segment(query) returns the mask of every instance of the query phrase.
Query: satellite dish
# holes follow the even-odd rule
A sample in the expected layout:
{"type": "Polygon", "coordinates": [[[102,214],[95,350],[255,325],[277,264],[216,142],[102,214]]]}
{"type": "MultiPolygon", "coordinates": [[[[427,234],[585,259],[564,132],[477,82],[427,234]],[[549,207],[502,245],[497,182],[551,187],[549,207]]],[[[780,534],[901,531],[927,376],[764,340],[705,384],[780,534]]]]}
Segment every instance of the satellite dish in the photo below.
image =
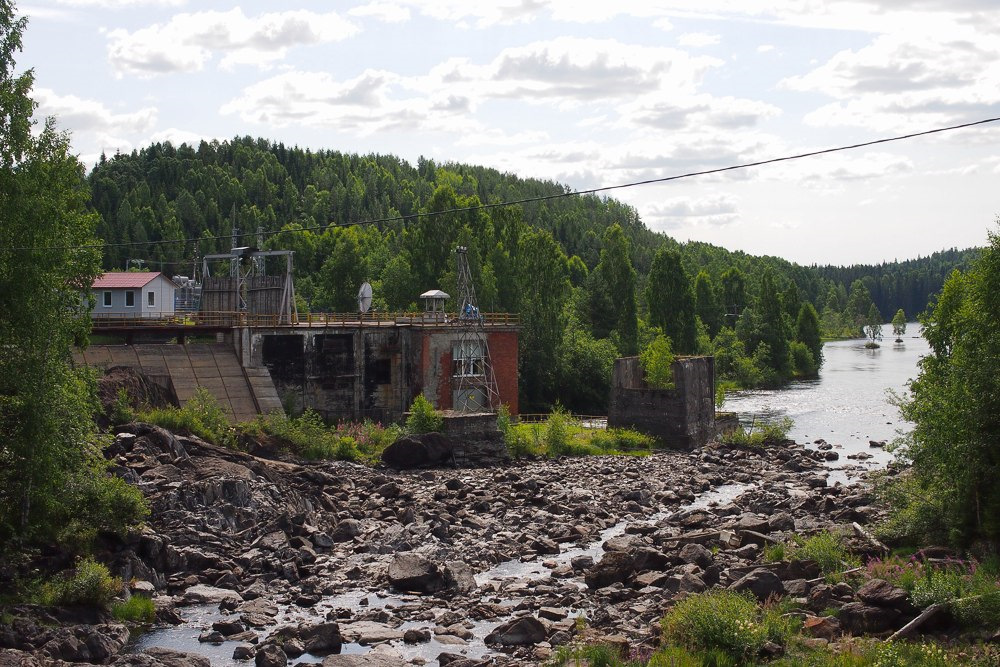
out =
{"type": "Polygon", "coordinates": [[[361,284],[357,296],[359,312],[366,313],[370,309],[372,300],[372,286],[366,281],[361,284]]]}

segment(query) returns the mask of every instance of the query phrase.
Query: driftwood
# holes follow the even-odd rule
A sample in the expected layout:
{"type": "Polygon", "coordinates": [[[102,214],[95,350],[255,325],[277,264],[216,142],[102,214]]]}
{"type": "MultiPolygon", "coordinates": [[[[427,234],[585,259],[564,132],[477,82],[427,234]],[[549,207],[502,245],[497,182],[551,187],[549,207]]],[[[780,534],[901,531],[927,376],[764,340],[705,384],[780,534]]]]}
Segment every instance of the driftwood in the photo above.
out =
{"type": "Polygon", "coordinates": [[[857,536],[863,538],[882,552],[883,556],[888,556],[890,552],[889,548],[868,531],[855,521],[852,525],[854,531],[857,536]]]}
{"type": "Polygon", "coordinates": [[[890,636],[889,641],[894,641],[912,636],[918,629],[930,620],[940,615],[946,607],[948,603],[936,603],[929,606],[918,616],[890,636]]]}
{"type": "MultiPolygon", "coordinates": [[[[863,567],[855,567],[838,573],[839,576],[844,576],[856,573],[867,569],[863,567]]],[[[814,579],[808,580],[806,581],[810,584],[820,583],[826,580],[826,576],[829,575],[825,575],[814,579]]]]}

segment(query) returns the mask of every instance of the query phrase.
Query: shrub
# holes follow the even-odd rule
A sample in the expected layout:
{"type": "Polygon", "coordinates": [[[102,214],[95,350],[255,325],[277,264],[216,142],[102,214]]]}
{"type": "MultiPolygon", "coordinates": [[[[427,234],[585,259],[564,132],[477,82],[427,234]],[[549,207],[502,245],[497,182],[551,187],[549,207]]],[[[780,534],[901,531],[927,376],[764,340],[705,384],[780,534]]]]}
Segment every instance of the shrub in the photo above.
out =
{"type": "Polygon", "coordinates": [[[136,414],[131,405],[128,392],[124,387],[119,387],[117,391],[115,399],[111,406],[109,418],[112,424],[116,425],[128,423],[135,419],[136,414]]]}
{"type": "Polygon", "coordinates": [[[662,621],[663,637],[666,643],[698,652],[718,651],[727,659],[737,664],[749,664],[753,662],[765,642],[773,633],[765,623],[771,623],[774,619],[765,618],[757,605],[749,596],[727,590],[714,590],[708,592],[687,597],[670,610],[662,621]]]}
{"type": "Polygon", "coordinates": [[[547,453],[550,457],[554,457],[571,453],[569,429],[570,415],[562,408],[557,405],[546,422],[544,437],[544,445],[547,453]]]}
{"type": "Polygon", "coordinates": [[[411,405],[410,409],[410,413],[406,421],[406,430],[412,434],[418,434],[436,432],[440,432],[443,427],[443,417],[434,408],[430,401],[422,394],[418,394],[411,405]]]}
{"type": "Polygon", "coordinates": [[[723,433],[720,439],[723,444],[739,447],[750,447],[757,448],[769,445],[779,444],[787,439],[787,434],[793,424],[791,418],[785,417],[774,422],[763,423],[759,426],[752,426],[748,429],[742,427],[723,433]]]}
{"type": "Polygon", "coordinates": [[[671,350],[671,342],[669,337],[660,334],[640,353],[640,364],[645,372],[646,382],[650,387],[660,389],[674,389],[673,370],[674,355],[671,350]]]}
{"type": "Polygon", "coordinates": [[[192,434],[212,443],[228,447],[236,447],[236,434],[225,412],[213,396],[201,386],[182,408],[171,407],[154,409],[139,414],[141,420],[156,424],[171,431],[192,434]]]}
{"type": "Polygon", "coordinates": [[[793,550],[793,557],[804,560],[812,560],[816,562],[823,573],[829,576],[854,567],[860,566],[860,560],[855,556],[847,551],[843,537],[839,534],[831,532],[822,532],[802,540],[800,545],[793,550]]]}
{"type": "Polygon", "coordinates": [[[647,451],[651,449],[655,440],[650,436],[630,429],[618,428],[609,428],[604,430],[597,430],[591,435],[590,444],[607,452],[614,451],[647,451]]]}
{"type": "Polygon", "coordinates": [[[79,560],[73,572],[59,577],[41,585],[39,600],[44,605],[59,606],[89,605],[107,607],[117,594],[121,591],[122,585],[121,581],[111,576],[107,567],[90,557],[79,560]]]}
{"type": "Polygon", "coordinates": [[[124,602],[117,602],[112,605],[112,614],[115,619],[124,622],[136,622],[151,623],[155,618],[155,606],[151,599],[143,596],[136,596],[134,595],[124,602]]]}
{"type": "Polygon", "coordinates": [[[792,364],[793,371],[796,376],[803,377],[812,377],[816,375],[818,370],[818,365],[815,360],[813,353],[805,343],[796,341],[790,342],[790,348],[789,352],[792,364]]]}

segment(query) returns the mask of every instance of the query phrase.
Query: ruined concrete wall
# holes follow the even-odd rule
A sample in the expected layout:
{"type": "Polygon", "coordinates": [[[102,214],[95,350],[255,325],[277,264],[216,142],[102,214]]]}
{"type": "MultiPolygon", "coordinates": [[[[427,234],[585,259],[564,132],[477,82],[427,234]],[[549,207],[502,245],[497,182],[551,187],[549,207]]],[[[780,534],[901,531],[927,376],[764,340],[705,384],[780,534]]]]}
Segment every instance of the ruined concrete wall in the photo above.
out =
{"type": "Polygon", "coordinates": [[[675,389],[669,390],[648,388],[637,357],[616,359],[608,420],[608,427],[629,427],[657,437],[669,445],[684,448],[694,448],[707,442],[715,435],[714,380],[714,357],[683,357],[675,360],[673,367],[675,389]]]}

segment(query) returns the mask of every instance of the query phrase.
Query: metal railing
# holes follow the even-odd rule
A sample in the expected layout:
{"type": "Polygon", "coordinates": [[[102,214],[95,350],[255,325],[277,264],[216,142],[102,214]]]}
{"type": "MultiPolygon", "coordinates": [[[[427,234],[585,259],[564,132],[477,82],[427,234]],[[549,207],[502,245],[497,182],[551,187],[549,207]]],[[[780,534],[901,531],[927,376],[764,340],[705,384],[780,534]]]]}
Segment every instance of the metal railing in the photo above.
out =
{"type": "MultiPolygon", "coordinates": [[[[155,328],[171,328],[186,327],[199,328],[275,327],[387,326],[401,324],[429,326],[459,326],[470,322],[456,313],[385,312],[353,313],[309,313],[297,316],[290,324],[285,317],[280,315],[239,312],[204,312],[161,315],[114,313],[92,313],[92,329],[155,328]]],[[[480,316],[485,326],[517,326],[519,322],[518,315],[509,313],[482,313],[480,316]]]]}

